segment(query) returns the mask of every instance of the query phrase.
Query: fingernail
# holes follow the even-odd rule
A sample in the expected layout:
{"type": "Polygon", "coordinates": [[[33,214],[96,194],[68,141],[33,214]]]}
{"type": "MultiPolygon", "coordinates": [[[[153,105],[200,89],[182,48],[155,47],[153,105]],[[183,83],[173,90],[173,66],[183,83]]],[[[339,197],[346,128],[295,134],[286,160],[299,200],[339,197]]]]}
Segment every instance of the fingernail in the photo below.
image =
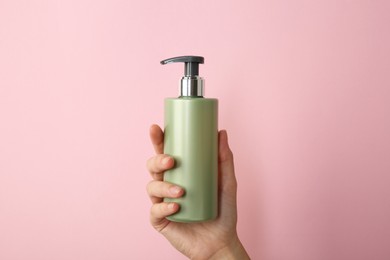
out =
{"type": "Polygon", "coordinates": [[[168,205],[168,209],[172,210],[174,208],[175,204],[176,203],[169,203],[168,205]]]}
{"type": "Polygon", "coordinates": [[[180,193],[181,192],[181,188],[177,186],[172,186],[171,188],[170,186],[170,190],[169,188],[171,194],[174,195],[176,195],[180,193]]]}
{"type": "Polygon", "coordinates": [[[162,161],[163,164],[166,165],[168,164],[171,158],[169,157],[165,157],[162,161]]]}

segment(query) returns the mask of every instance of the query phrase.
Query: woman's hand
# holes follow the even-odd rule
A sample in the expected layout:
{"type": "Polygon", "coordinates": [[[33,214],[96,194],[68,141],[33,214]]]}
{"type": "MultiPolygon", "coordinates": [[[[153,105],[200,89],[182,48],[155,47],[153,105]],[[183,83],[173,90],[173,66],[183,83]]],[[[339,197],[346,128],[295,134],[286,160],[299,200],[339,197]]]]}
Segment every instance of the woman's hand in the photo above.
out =
{"type": "Polygon", "coordinates": [[[152,125],[150,129],[150,136],[156,155],[151,158],[147,161],[147,167],[153,179],[147,186],[147,191],[152,203],[150,215],[150,220],[153,227],[167,238],[172,245],[183,254],[192,259],[249,259],[249,258],[239,239],[236,231],[237,215],[236,195],[237,191],[237,184],[234,171],[233,156],[228,144],[227,132],[223,130],[219,132],[219,213],[217,219],[208,222],[192,223],[184,223],[172,222],[166,219],[166,217],[178,211],[180,206],[176,203],[169,203],[163,202],[163,197],[174,198],[181,197],[184,193],[183,189],[172,184],[163,181],[163,173],[174,166],[174,159],[167,155],[163,154],[164,134],[160,127],[156,125],[152,125]]]}

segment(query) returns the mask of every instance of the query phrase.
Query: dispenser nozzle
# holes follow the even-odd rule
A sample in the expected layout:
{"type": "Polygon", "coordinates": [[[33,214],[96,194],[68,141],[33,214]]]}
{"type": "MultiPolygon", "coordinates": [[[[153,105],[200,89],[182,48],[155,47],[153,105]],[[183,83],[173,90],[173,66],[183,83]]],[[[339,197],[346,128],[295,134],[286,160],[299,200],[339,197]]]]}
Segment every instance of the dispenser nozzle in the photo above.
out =
{"type": "Polygon", "coordinates": [[[184,76],[198,76],[199,74],[199,64],[203,64],[204,62],[204,57],[198,56],[178,56],[180,57],[175,57],[167,59],[161,61],[161,64],[165,65],[165,64],[177,62],[184,62],[185,64],[184,76]]]}

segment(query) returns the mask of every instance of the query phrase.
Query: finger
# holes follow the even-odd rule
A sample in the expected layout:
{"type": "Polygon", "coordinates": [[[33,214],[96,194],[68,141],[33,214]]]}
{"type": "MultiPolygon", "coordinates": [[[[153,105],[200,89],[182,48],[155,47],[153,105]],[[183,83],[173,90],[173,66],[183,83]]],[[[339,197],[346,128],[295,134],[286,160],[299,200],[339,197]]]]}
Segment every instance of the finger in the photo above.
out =
{"type": "Polygon", "coordinates": [[[159,154],[150,158],[147,162],[147,168],[150,173],[155,180],[162,180],[163,178],[163,172],[173,167],[174,166],[174,162],[173,158],[167,155],[163,154],[159,154]]]}
{"type": "Polygon", "coordinates": [[[228,138],[227,131],[225,130],[221,130],[219,133],[219,161],[222,162],[229,161],[233,162],[233,155],[228,143],[228,138]]]}
{"type": "Polygon", "coordinates": [[[173,184],[161,181],[157,181],[155,180],[150,182],[149,182],[147,186],[147,192],[153,204],[162,202],[163,197],[164,198],[176,198],[180,197],[184,194],[184,190],[180,187],[173,184]]]}
{"type": "Polygon", "coordinates": [[[171,215],[179,210],[179,205],[176,203],[169,203],[161,202],[163,203],[154,204],[152,205],[150,213],[150,221],[153,227],[159,231],[160,231],[170,222],[165,218],[170,215],[171,215]]]}
{"type": "Polygon", "coordinates": [[[236,186],[236,181],[234,169],[234,163],[233,154],[229,146],[228,142],[228,138],[226,130],[221,130],[219,133],[219,165],[221,177],[221,185],[224,189],[226,185],[230,186],[228,188],[232,188],[231,186],[236,186]]]}
{"type": "Polygon", "coordinates": [[[237,183],[235,175],[234,168],[233,154],[229,147],[228,140],[227,131],[223,130],[219,132],[219,205],[218,203],[219,210],[219,214],[222,219],[227,218],[225,219],[237,218],[237,213],[236,211],[237,207],[236,199],[237,193],[237,183]]]}
{"type": "Polygon", "coordinates": [[[160,127],[157,125],[155,124],[150,127],[150,138],[153,145],[154,149],[157,154],[161,154],[163,153],[164,139],[164,134],[160,127]]]}

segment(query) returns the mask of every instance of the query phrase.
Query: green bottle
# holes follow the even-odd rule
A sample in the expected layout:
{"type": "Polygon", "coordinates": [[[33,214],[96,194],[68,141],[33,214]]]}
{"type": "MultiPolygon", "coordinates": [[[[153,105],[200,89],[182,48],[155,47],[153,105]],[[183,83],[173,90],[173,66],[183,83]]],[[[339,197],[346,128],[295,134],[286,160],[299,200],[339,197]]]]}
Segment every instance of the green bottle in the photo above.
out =
{"type": "Polygon", "coordinates": [[[215,219],[218,214],[218,99],[204,98],[204,82],[203,78],[199,77],[199,64],[204,64],[204,58],[197,56],[183,56],[163,60],[160,64],[165,64],[175,62],[185,62],[185,75],[181,78],[180,88],[181,92],[179,98],[165,98],[164,152],[175,159],[175,167],[164,173],[164,181],[169,182],[184,188],[185,194],[180,198],[165,198],[164,201],[169,202],[177,202],[180,206],[180,211],[166,218],[172,221],[179,222],[200,222],[215,219]]]}

